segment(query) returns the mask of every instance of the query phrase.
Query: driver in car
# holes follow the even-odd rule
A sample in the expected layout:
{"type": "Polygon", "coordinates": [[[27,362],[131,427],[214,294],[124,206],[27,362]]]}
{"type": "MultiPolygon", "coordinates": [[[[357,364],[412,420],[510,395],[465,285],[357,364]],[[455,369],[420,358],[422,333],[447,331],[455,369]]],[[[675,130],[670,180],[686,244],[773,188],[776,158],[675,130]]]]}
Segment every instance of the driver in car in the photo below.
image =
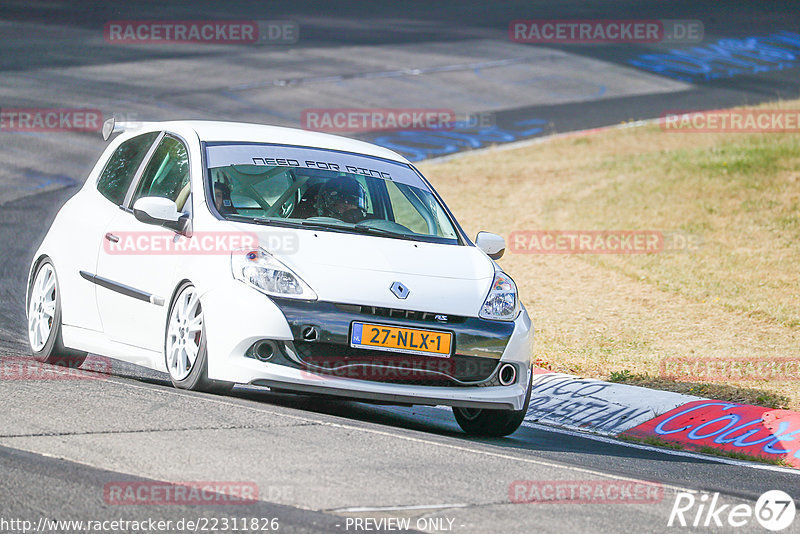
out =
{"type": "Polygon", "coordinates": [[[335,218],[348,223],[357,223],[362,221],[366,218],[367,192],[361,183],[351,177],[338,177],[329,180],[321,186],[315,205],[318,216],[335,218]]]}

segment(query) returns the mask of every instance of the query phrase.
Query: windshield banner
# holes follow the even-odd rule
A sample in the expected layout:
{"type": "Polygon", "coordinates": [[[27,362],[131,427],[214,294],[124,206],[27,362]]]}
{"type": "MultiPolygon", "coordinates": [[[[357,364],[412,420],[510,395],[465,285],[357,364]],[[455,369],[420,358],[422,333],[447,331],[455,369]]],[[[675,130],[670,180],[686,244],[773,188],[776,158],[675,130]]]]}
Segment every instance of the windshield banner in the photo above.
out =
{"type": "Polygon", "coordinates": [[[212,145],[207,147],[208,168],[216,168],[234,165],[261,165],[271,167],[282,167],[321,170],[378,178],[404,184],[427,191],[428,189],[420,177],[407,165],[386,160],[335,151],[274,145],[212,145]]]}

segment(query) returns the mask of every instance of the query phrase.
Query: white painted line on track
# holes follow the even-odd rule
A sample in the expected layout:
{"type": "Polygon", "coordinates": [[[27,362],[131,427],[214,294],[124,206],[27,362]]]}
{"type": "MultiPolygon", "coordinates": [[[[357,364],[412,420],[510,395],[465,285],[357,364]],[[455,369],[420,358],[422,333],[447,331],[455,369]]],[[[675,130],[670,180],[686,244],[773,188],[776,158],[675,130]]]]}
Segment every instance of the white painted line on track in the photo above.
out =
{"type": "MultiPolygon", "coordinates": [[[[407,436],[381,430],[365,428],[346,424],[319,420],[309,417],[282,413],[259,407],[209,397],[204,394],[192,394],[181,390],[164,387],[146,387],[113,376],[108,382],[135,389],[168,394],[178,394],[192,397],[203,401],[230,406],[319,425],[358,431],[465,452],[559,469],[617,480],[622,480],[653,485],[652,481],[630,477],[613,475],[592,469],[530,458],[525,458],[502,453],[474,449],[467,447],[407,436]]],[[[652,452],[750,468],[799,475],[800,471],[794,469],[691,452],[657,447],[545,425],[524,421],[523,426],[543,431],[588,439],[604,443],[652,452]]],[[[684,492],[697,493],[697,490],[669,484],[659,483],[662,487],[684,492]]],[[[436,408],[449,410],[449,407],[437,406],[436,408]]]]}
{"type": "Polygon", "coordinates": [[[800,471],[796,469],[774,465],[704,454],[685,450],[678,450],[653,446],[595,434],[565,429],[537,423],[532,423],[525,421],[521,425],[534,429],[588,439],[604,443],[671,455],[691,458],[744,467],[796,475],[800,475],[800,471]]]}
{"type": "Polygon", "coordinates": [[[189,396],[202,401],[246,409],[260,413],[289,418],[319,425],[356,431],[447,449],[474,454],[491,458],[497,458],[555,469],[559,469],[619,481],[627,481],[642,484],[657,484],[664,488],[679,492],[697,493],[697,490],[669,484],[655,482],[638,478],[614,475],[597,470],[542,460],[517,456],[511,454],[480,450],[463,446],[403,435],[386,431],[315,419],[308,417],[281,413],[259,407],[209,397],[203,394],[189,394],[181,390],[162,387],[155,388],[136,385],[124,379],[112,379],[105,382],[125,386],[130,388],[173,395],[177,394],[189,396]]]}
{"type": "MultiPolygon", "coordinates": [[[[737,459],[699,453],[693,451],[669,449],[623,440],[618,438],[573,430],[545,424],[530,422],[526,420],[521,425],[533,429],[587,439],[609,444],[660,453],[738,466],[784,473],[796,475],[800,475],[800,470],[792,468],[737,459]]],[[[449,407],[437,406],[438,409],[449,410],[449,407]]]]}
{"type": "Polygon", "coordinates": [[[328,512],[337,513],[345,513],[376,512],[395,511],[441,509],[465,508],[472,505],[464,503],[459,503],[457,504],[416,505],[383,507],[352,507],[327,510],[328,512]]]}

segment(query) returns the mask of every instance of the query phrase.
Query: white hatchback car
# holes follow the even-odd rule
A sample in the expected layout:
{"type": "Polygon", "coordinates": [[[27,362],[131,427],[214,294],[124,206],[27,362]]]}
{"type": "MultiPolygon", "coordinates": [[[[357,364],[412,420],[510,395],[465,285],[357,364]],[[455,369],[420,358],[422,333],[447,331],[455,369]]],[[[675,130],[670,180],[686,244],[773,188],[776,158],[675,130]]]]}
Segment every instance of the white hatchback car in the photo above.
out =
{"type": "Polygon", "coordinates": [[[523,421],[530,397],[532,326],[513,281],[495,263],[506,247],[502,237],[481,231],[473,245],[429,182],[402,156],[375,145],[331,135],[270,126],[204,121],[104,125],[104,135],[121,132],[106,149],[81,190],[62,207],[31,264],[27,293],[29,337],[34,357],[45,362],[80,366],[89,351],[167,372],[176,388],[224,392],[235,384],[263,385],[275,391],[312,393],[377,403],[451,406],[459,424],[467,433],[498,436],[513,433],[523,421]]]}

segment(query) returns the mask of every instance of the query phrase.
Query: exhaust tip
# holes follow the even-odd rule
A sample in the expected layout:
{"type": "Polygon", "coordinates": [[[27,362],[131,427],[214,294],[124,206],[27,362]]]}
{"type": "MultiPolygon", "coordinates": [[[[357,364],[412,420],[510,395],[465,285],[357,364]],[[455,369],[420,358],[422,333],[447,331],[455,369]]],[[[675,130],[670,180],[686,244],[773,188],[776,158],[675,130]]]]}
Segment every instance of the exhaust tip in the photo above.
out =
{"type": "Polygon", "coordinates": [[[319,340],[319,332],[316,326],[307,326],[302,329],[301,335],[303,339],[308,342],[313,342],[319,340]]]}
{"type": "Polygon", "coordinates": [[[501,366],[498,375],[499,381],[501,385],[506,386],[513,384],[516,380],[517,376],[517,371],[515,366],[511,364],[507,363],[501,366]]]}

